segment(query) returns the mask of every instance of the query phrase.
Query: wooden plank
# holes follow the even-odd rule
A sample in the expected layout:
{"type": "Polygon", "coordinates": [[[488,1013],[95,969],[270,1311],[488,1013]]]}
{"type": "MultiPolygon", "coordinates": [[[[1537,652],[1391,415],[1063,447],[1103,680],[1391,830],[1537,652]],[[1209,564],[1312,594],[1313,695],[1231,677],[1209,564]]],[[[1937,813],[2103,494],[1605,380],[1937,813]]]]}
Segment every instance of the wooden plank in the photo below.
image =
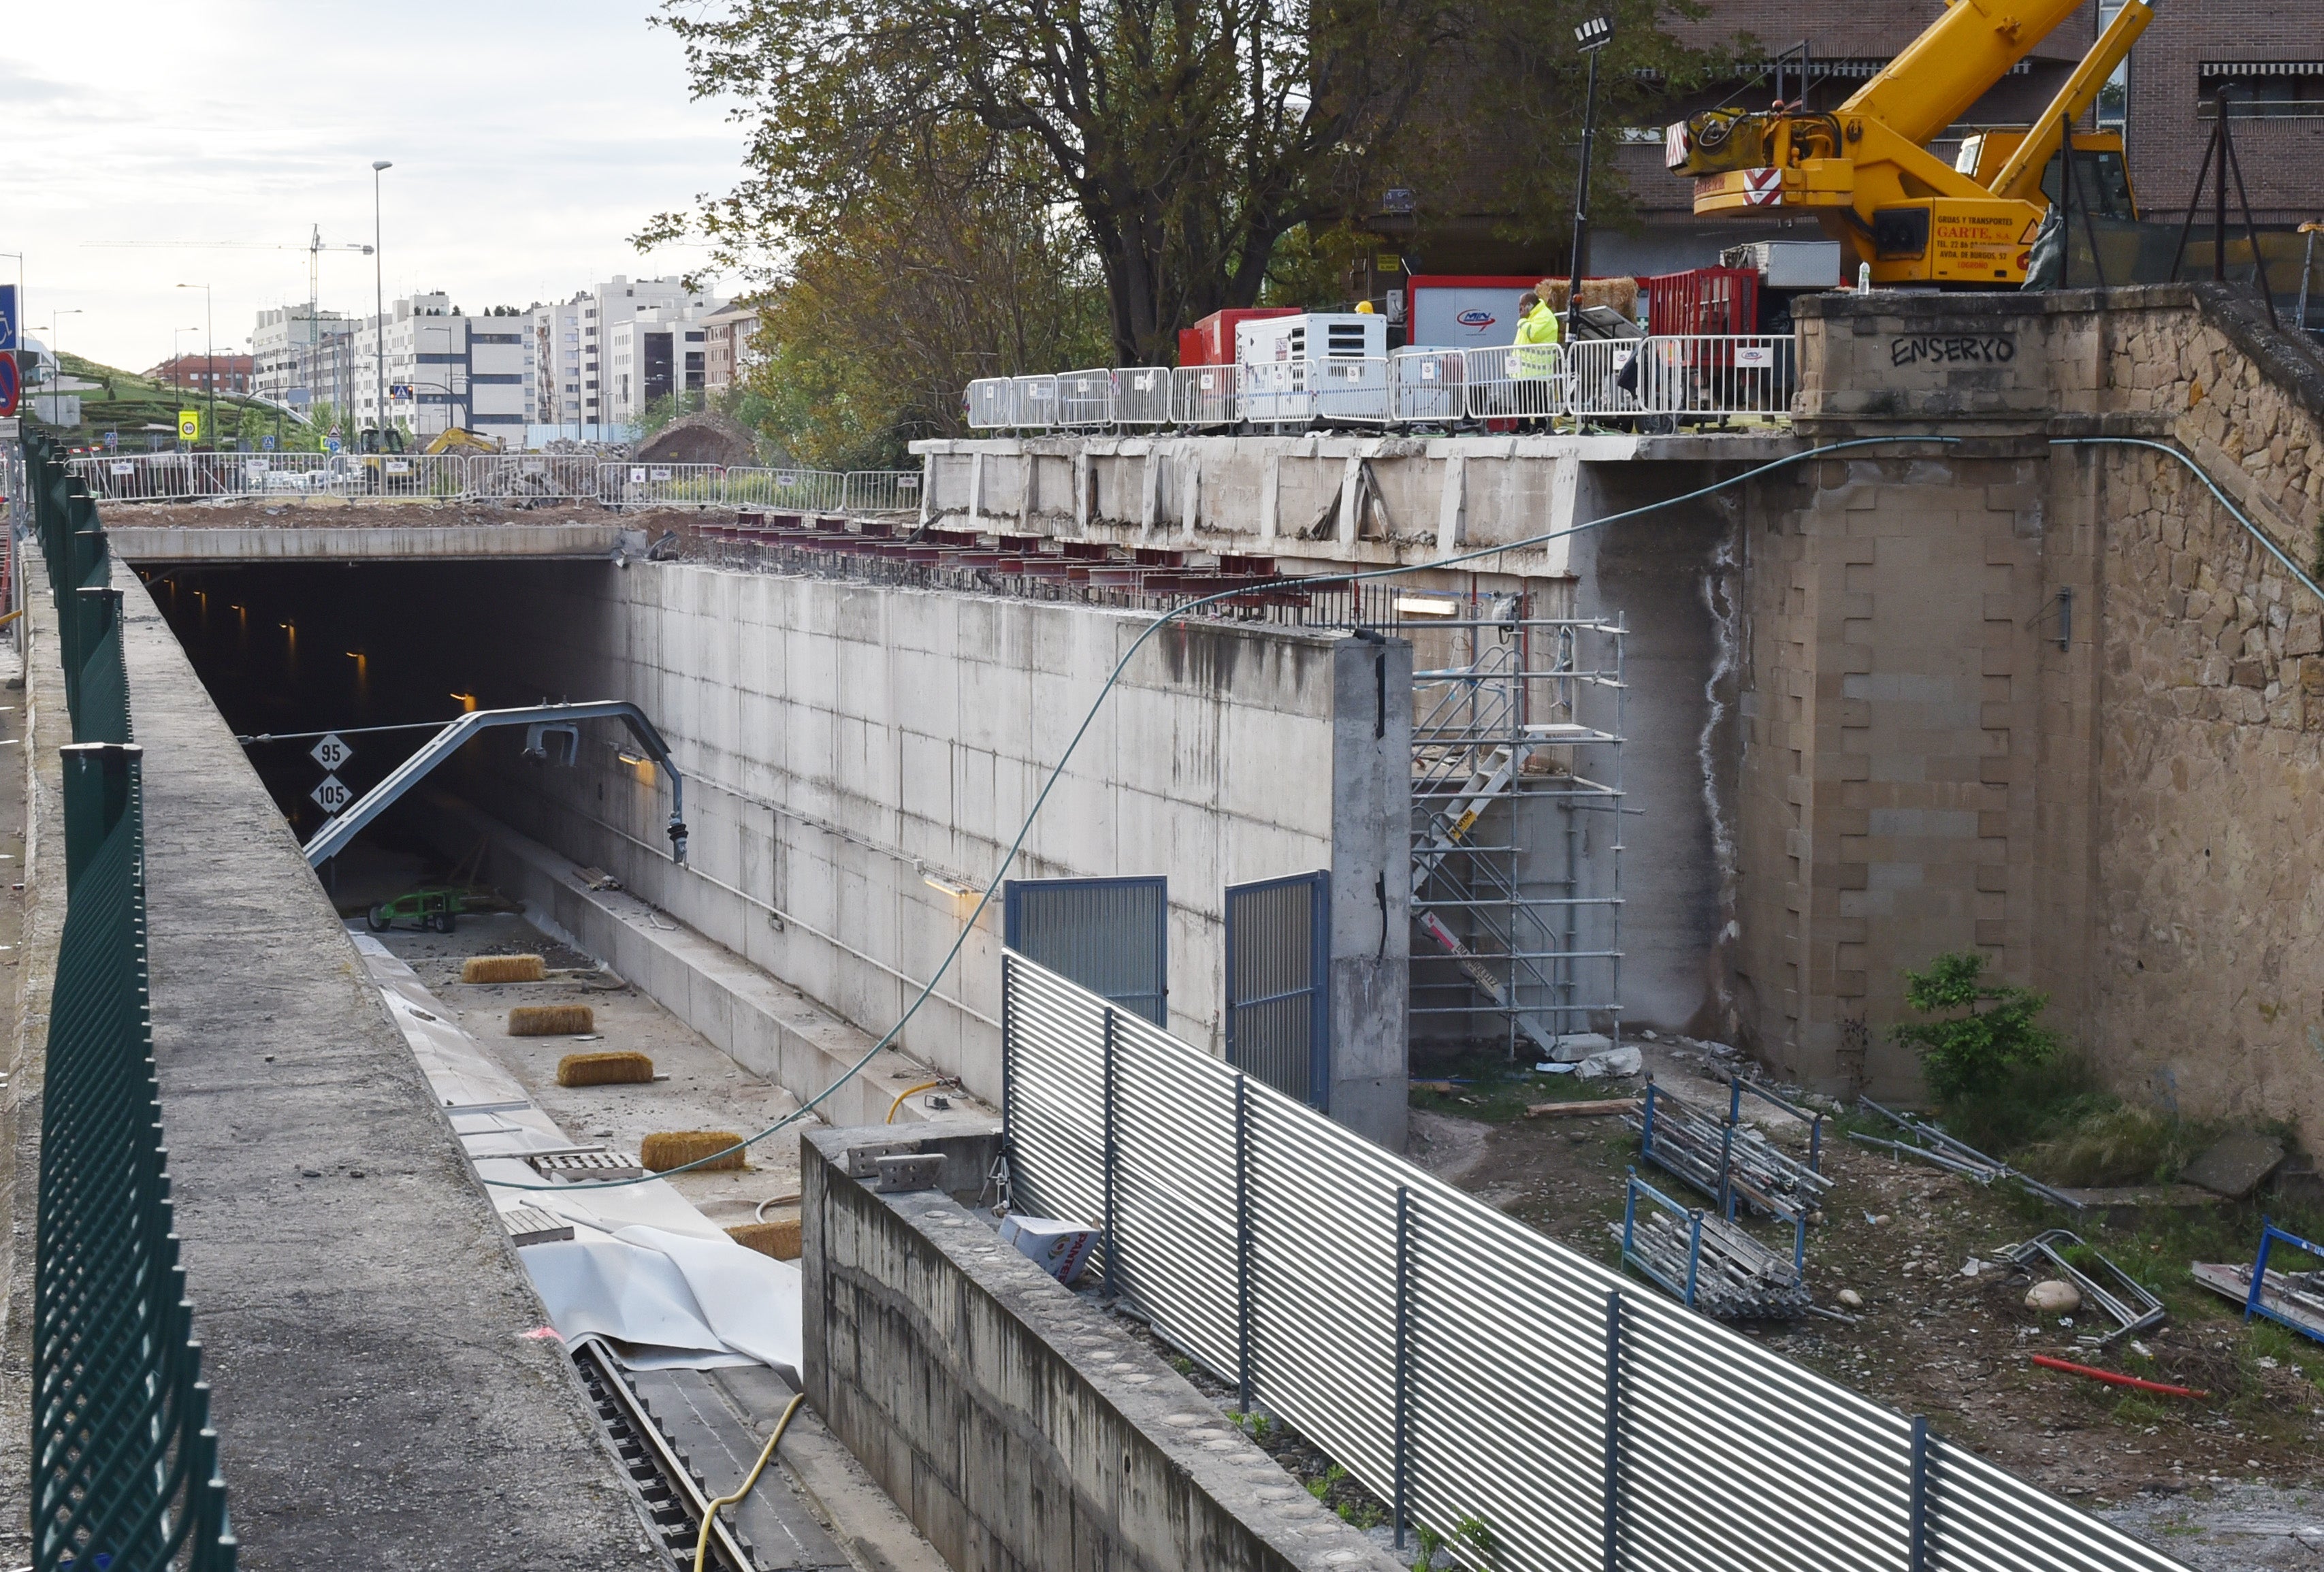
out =
{"type": "Polygon", "coordinates": [[[1616,1099],[1553,1102],[1529,1105],[1525,1114],[1528,1118],[1581,1117],[1615,1115],[1638,1113],[1641,1104],[1636,1097],[1616,1099]]]}

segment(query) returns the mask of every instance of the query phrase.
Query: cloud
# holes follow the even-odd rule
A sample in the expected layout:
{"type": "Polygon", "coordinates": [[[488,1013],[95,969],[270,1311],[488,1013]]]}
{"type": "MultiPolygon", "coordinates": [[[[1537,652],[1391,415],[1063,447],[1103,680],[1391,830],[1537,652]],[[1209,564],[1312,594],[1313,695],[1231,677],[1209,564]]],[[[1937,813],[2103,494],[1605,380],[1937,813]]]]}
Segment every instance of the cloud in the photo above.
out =
{"type": "MultiPolygon", "coordinates": [[[[79,310],[61,322],[68,348],[132,367],[164,359],[175,329],[200,320],[200,298],[173,284],[211,283],[219,347],[239,346],[259,309],[306,298],[309,227],[335,244],[373,238],[373,159],[394,161],[379,183],[386,293],[442,288],[468,310],[564,297],[603,278],[680,271],[701,259],[694,246],[639,257],[625,242],[649,215],[733,183],[744,137],[718,104],[690,101],[679,43],[646,22],[650,1],[412,0],[391,17],[345,0],[218,0],[198,9],[160,0],[109,0],[102,42],[67,8],[30,8],[12,21],[15,60],[0,60],[0,100],[18,107],[0,178],[0,249],[26,253],[27,323],[45,329],[51,310],[79,310]],[[281,250],[90,245],[96,242],[225,241],[281,250]]],[[[346,251],[325,254],[319,283],[325,306],[367,312],[373,297],[372,260],[346,251]]]]}

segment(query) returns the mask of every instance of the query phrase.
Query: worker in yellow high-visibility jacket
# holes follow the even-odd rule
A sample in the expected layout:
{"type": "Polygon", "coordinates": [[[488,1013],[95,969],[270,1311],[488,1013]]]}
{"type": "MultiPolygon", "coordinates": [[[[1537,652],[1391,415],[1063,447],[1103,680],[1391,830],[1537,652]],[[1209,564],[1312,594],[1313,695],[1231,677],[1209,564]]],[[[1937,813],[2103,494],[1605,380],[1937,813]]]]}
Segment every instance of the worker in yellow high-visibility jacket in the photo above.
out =
{"type": "Polygon", "coordinates": [[[1520,317],[1510,357],[1511,376],[1525,378],[1544,378],[1555,374],[1559,356],[1554,351],[1561,340],[1561,324],[1545,294],[1537,290],[1526,291],[1520,298],[1520,317]]]}

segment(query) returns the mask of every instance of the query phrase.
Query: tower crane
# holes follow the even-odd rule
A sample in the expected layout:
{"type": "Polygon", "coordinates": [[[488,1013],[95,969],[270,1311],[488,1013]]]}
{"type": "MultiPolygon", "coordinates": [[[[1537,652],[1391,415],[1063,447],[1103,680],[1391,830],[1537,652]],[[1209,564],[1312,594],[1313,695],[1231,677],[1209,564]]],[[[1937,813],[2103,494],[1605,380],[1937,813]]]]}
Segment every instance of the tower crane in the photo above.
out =
{"type": "MultiPolygon", "coordinates": [[[[1949,0],[1942,15],[1835,111],[1811,112],[1804,97],[1763,111],[1716,108],[1666,128],[1666,164],[1674,173],[1692,177],[1697,214],[1741,214],[1765,208],[1814,214],[1827,235],[1840,243],[1849,276],[1868,263],[1876,283],[2011,289],[2023,282],[2033,236],[2051,202],[2043,181],[2068,126],[2081,116],[2153,18],[2153,0],[2126,0],[2032,126],[1984,132],[1969,139],[1952,165],[1927,147],[2060,25],[2084,9],[2088,0],[1949,0]]],[[[2095,170],[2098,190],[2089,199],[2111,217],[2136,217],[2118,132],[2074,132],[2066,171],[2095,170]]]]}

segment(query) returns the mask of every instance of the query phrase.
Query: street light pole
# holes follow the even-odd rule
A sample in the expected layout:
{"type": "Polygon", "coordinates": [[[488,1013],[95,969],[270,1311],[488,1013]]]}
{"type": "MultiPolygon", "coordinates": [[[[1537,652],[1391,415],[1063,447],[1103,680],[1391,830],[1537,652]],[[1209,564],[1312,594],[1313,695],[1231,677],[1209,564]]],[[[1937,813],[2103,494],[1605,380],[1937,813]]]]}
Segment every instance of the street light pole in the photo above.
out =
{"type": "Polygon", "coordinates": [[[212,310],[212,286],[206,282],[198,284],[180,283],[176,287],[181,289],[202,289],[206,298],[206,380],[208,386],[206,429],[215,451],[218,439],[216,421],[216,381],[214,325],[214,314],[212,310]]]}
{"type": "MultiPolygon", "coordinates": [[[[50,353],[55,358],[57,373],[56,383],[60,384],[65,377],[57,320],[61,315],[86,314],[82,309],[52,310],[50,353]]],[[[51,403],[50,424],[61,426],[61,393],[52,384],[50,389],[51,403]]]]}
{"type": "Polygon", "coordinates": [[[1613,21],[1610,12],[1588,18],[1573,29],[1578,46],[1588,58],[1588,83],[1572,230],[1572,252],[1569,277],[1569,302],[1566,340],[1570,346],[1575,339],[1582,289],[1589,257],[1589,203],[1593,151],[1600,54],[1611,38],[1613,21]]]}
{"type": "Polygon", "coordinates": [[[372,166],[374,175],[375,344],[375,400],[374,417],[379,449],[384,452],[386,423],[384,391],[384,358],[383,264],[381,212],[381,172],[392,166],[392,161],[374,161],[372,166]]]}

